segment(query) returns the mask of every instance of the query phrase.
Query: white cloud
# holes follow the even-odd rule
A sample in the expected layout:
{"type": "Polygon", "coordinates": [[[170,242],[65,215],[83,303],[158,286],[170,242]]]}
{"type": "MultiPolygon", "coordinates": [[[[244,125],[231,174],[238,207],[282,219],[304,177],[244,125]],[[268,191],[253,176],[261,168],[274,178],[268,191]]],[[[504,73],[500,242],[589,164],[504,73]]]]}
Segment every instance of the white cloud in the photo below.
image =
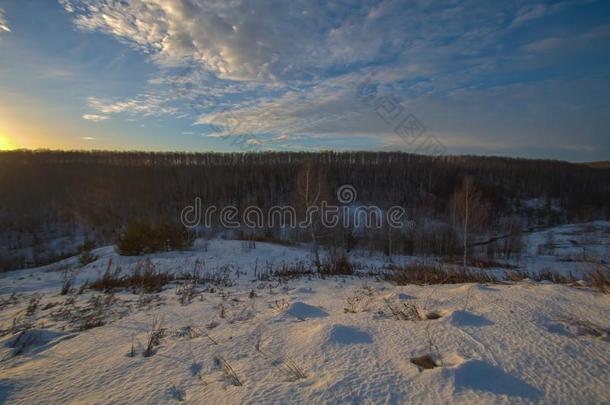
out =
{"type": "MultiPolygon", "coordinates": [[[[87,104],[101,115],[122,114],[147,117],[165,115],[184,118],[215,129],[206,136],[217,137],[246,134],[264,135],[265,145],[276,143],[302,145],[309,140],[332,139],[349,136],[364,138],[386,145],[398,142],[392,126],[380,119],[373,107],[363,104],[357,97],[358,85],[370,74],[384,94],[396,94],[408,112],[414,113],[449,144],[461,145],[487,139],[481,145],[501,148],[512,130],[519,131],[525,142],[540,138],[539,129],[525,121],[539,113],[536,109],[545,103],[535,83],[522,87],[485,92],[477,87],[485,85],[489,77],[516,76],[510,69],[525,60],[542,65],[553,59],[536,57],[538,52],[550,52],[564,47],[565,36],[523,38],[528,44],[507,44],[506,40],[512,29],[560,12],[585,0],[532,4],[516,8],[513,2],[481,2],[477,0],[397,1],[349,0],[333,3],[322,0],[296,0],[270,3],[262,0],[133,0],[126,2],[110,0],[61,0],[81,30],[104,32],[145,53],[160,69],[140,94],[123,99],[90,98],[87,104]],[[522,94],[519,103],[531,110],[524,110],[511,104],[504,110],[497,109],[522,94]],[[493,126],[501,121],[508,129],[500,131],[493,126]]],[[[606,25],[587,34],[592,39],[605,38],[610,31],[606,25]]],[[[558,115],[545,109],[543,117],[558,115]]],[[[573,105],[568,94],[561,99],[573,105]]],[[[574,117],[567,110],[564,117],[574,117]]]]}
{"type": "Polygon", "coordinates": [[[610,36],[610,25],[602,25],[591,29],[588,31],[578,34],[572,34],[568,36],[558,37],[550,37],[534,41],[523,46],[522,49],[532,52],[550,52],[559,50],[562,54],[566,54],[572,51],[580,51],[600,45],[605,48],[606,46],[604,41],[610,36]]]}
{"type": "Polygon", "coordinates": [[[93,137],[92,137],[83,137],[80,139],[87,141],[93,141],[97,139],[93,137]]]}
{"type": "Polygon", "coordinates": [[[562,46],[565,42],[562,38],[551,37],[553,38],[547,38],[530,43],[525,45],[523,48],[528,51],[539,52],[544,52],[553,50],[558,48],[562,46]]]}
{"type": "Polygon", "coordinates": [[[283,82],[323,76],[328,69],[352,67],[385,59],[389,61],[402,54],[419,59],[436,48],[442,52],[475,52],[493,41],[511,8],[495,2],[484,3],[468,0],[456,5],[453,0],[423,1],[408,3],[397,1],[348,1],[331,5],[325,0],[296,0],[270,3],[263,0],[206,1],[202,0],[134,0],[123,2],[107,0],[74,0],[63,5],[73,12],[75,23],[80,29],[105,32],[149,55],[150,59],[162,66],[178,65],[188,61],[194,62],[218,78],[239,81],[258,81],[283,82]],[[455,38],[453,46],[446,43],[449,37],[455,38]]]}
{"type": "Polygon", "coordinates": [[[547,6],[543,4],[535,4],[526,6],[519,10],[517,17],[512,21],[512,26],[516,27],[534,19],[540,18],[547,14],[548,10],[547,6]]]}
{"type": "Polygon", "coordinates": [[[3,32],[11,32],[11,30],[9,27],[7,20],[5,16],[4,10],[0,8],[0,33],[3,32]]]}
{"type": "Polygon", "coordinates": [[[156,116],[166,114],[170,115],[177,113],[176,109],[165,105],[167,100],[159,95],[149,94],[145,94],[134,98],[128,99],[120,101],[106,100],[90,97],[87,101],[88,106],[104,114],[116,114],[121,113],[136,114],[144,116],[156,116]]]}
{"type": "Polygon", "coordinates": [[[518,27],[537,19],[561,12],[571,7],[580,3],[586,3],[591,0],[571,0],[569,1],[561,1],[556,3],[550,4],[541,3],[525,5],[518,10],[517,15],[511,23],[511,27],[518,27]]]}
{"type": "Polygon", "coordinates": [[[109,119],[110,117],[105,115],[91,114],[85,114],[81,117],[85,120],[91,121],[94,122],[101,122],[109,119]]]}
{"type": "Polygon", "coordinates": [[[296,74],[309,65],[313,57],[317,55],[325,38],[321,34],[337,27],[336,21],[320,13],[324,2],[300,0],[270,4],[263,1],[234,1],[134,0],[127,2],[118,2],[106,0],[80,0],[69,3],[69,8],[74,11],[76,25],[83,30],[100,31],[108,33],[149,54],[153,60],[162,65],[177,64],[185,59],[194,60],[221,78],[237,80],[271,80],[296,74]]]}
{"type": "Polygon", "coordinates": [[[68,13],[72,13],[76,10],[74,10],[74,6],[72,5],[71,0],[58,0],[59,2],[64,8],[68,13]]]}

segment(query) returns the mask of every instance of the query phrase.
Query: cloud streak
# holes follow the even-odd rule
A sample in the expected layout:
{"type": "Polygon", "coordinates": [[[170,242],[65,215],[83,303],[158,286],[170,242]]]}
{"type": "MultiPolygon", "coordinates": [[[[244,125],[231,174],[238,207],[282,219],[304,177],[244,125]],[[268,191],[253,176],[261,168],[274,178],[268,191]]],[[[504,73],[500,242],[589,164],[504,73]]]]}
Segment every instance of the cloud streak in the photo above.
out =
{"type": "Polygon", "coordinates": [[[9,27],[5,14],[4,10],[1,7],[0,10],[0,33],[5,32],[11,32],[11,30],[9,27]]]}
{"type": "Polygon", "coordinates": [[[100,122],[108,120],[110,117],[105,115],[91,114],[85,114],[81,117],[85,120],[95,122],[100,122]]]}

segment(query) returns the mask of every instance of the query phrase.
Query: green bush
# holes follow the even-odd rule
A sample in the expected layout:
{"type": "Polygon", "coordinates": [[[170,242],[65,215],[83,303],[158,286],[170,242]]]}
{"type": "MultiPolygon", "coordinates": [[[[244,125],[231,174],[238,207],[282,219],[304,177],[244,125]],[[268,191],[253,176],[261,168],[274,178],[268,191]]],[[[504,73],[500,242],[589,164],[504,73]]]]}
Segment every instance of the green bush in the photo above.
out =
{"type": "Polygon", "coordinates": [[[183,225],[168,221],[164,221],[156,224],[152,224],[145,221],[135,221],[128,224],[125,231],[117,241],[117,247],[120,254],[128,256],[136,256],[148,253],[175,250],[183,250],[189,248],[193,242],[193,236],[183,225]]]}

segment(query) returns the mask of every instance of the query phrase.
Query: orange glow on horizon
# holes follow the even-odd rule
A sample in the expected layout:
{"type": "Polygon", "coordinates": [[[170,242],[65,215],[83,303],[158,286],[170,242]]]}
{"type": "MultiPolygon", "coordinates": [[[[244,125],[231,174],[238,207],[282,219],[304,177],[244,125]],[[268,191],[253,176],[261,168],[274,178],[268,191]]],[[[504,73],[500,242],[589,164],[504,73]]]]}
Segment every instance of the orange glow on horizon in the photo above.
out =
{"type": "Polygon", "coordinates": [[[4,131],[0,130],[0,150],[10,150],[15,149],[18,147],[15,143],[4,131]]]}

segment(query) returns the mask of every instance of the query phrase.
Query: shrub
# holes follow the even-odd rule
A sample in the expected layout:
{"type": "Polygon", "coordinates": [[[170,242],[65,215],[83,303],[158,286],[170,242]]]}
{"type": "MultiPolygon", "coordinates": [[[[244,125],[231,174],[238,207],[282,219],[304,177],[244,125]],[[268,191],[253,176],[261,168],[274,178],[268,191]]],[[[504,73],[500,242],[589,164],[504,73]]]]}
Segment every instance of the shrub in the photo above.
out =
{"type": "Polygon", "coordinates": [[[137,263],[131,275],[125,276],[121,276],[122,270],[120,266],[113,269],[111,260],[108,265],[105,271],[99,279],[89,284],[89,288],[106,292],[111,292],[118,289],[126,288],[130,288],[135,292],[152,293],[161,291],[163,287],[173,279],[172,275],[168,273],[157,271],[155,265],[149,260],[137,263]]]}
{"type": "Polygon", "coordinates": [[[176,286],[176,294],[177,298],[181,305],[186,305],[190,304],[193,299],[198,293],[195,282],[192,280],[186,280],[183,284],[176,286]]]}
{"type": "Polygon", "coordinates": [[[354,267],[350,262],[346,255],[342,254],[344,255],[331,256],[329,261],[323,264],[320,269],[320,275],[324,276],[337,275],[354,275],[354,267]]]}
{"type": "Polygon", "coordinates": [[[92,251],[95,247],[94,242],[87,239],[79,249],[80,254],[79,255],[79,261],[82,267],[97,260],[99,256],[92,254],[92,251]]]}
{"type": "Polygon", "coordinates": [[[353,295],[347,296],[345,300],[346,304],[344,308],[344,313],[352,313],[354,314],[367,311],[370,303],[374,294],[374,290],[366,284],[354,291],[353,295]]]}
{"type": "Polygon", "coordinates": [[[141,291],[148,293],[160,292],[162,290],[163,286],[172,281],[172,275],[168,273],[157,271],[155,265],[149,260],[138,262],[131,276],[126,278],[127,287],[131,287],[134,291],[141,291]]]}
{"type": "Polygon", "coordinates": [[[79,330],[86,330],[102,326],[106,323],[105,319],[109,310],[116,300],[113,294],[108,294],[104,296],[99,295],[97,296],[93,296],[89,299],[87,307],[80,309],[79,330]]]}
{"type": "Polygon", "coordinates": [[[255,276],[258,281],[267,281],[276,280],[283,282],[290,280],[313,275],[313,271],[309,269],[303,261],[295,261],[297,262],[287,263],[283,262],[275,267],[269,263],[264,267],[259,270],[257,265],[255,268],[255,276]]]}
{"type": "Polygon", "coordinates": [[[405,302],[397,304],[394,304],[388,301],[387,300],[386,305],[389,311],[395,319],[399,320],[420,321],[428,319],[426,314],[418,303],[405,302]]]}
{"type": "Polygon", "coordinates": [[[603,293],[607,293],[610,292],[610,267],[602,264],[597,264],[594,270],[587,274],[587,279],[591,286],[596,289],[603,293]]]}
{"type": "Polygon", "coordinates": [[[154,225],[144,221],[135,221],[129,223],[124,232],[117,241],[117,247],[120,254],[128,256],[136,256],[148,253],[175,250],[183,250],[192,246],[194,240],[193,235],[183,225],[168,221],[164,221],[154,225]]]}
{"type": "Polygon", "coordinates": [[[100,291],[109,292],[124,287],[124,279],[121,275],[123,269],[119,266],[113,267],[112,260],[109,260],[106,268],[104,272],[98,280],[96,280],[89,284],[89,288],[100,291]]]}

